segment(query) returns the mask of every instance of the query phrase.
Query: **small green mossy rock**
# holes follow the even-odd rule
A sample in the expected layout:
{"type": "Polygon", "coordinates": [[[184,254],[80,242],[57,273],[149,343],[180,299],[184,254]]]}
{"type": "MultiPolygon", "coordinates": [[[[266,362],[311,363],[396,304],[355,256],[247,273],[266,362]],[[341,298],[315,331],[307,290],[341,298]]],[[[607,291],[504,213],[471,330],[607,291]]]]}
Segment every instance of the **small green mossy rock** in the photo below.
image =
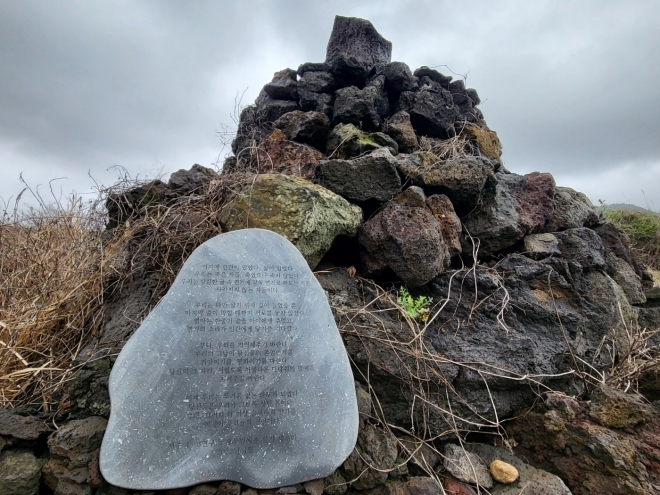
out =
{"type": "Polygon", "coordinates": [[[260,228],[273,231],[285,237],[297,247],[313,270],[330,248],[334,239],[340,235],[352,237],[356,235],[362,222],[362,212],[360,208],[351,204],[343,198],[320,186],[298,177],[270,174],[263,174],[246,184],[240,192],[219,214],[218,218],[224,232],[246,228],[260,228]]]}
{"type": "Polygon", "coordinates": [[[389,148],[393,155],[398,154],[398,145],[396,141],[389,136],[381,132],[367,133],[363,132],[353,124],[338,124],[332,131],[329,136],[326,145],[326,152],[330,158],[339,159],[349,159],[383,147],[389,148]]]}
{"type": "Polygon", "coordinates": [[[463,130],[463,134],[476,144],[481,154],[493,160],[500,160],[502,153],[502,146],[496,132],[491,130],[486,127],[481,127],[474,124],[467,124],[463,130]]]}

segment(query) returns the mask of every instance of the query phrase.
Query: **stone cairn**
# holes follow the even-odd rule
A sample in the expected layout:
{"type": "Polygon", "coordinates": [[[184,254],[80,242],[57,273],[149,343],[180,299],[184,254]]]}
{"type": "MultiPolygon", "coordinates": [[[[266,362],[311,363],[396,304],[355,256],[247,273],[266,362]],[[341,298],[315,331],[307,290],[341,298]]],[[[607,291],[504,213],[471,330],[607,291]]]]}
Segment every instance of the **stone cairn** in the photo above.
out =
{"type": "MultiPolygon", "coordinates": [[[[223,232],[254,226],[279,232],[296,245],[316,274],[328,297],[354,369],[360,416],[357,448],[329,478],[281,489],[277,493],[340,494],[474,494],[474,484],[498,494],[660,493],[660,412],[648,402],[660,398],[660,382],[652,372],[639,378],[640,397],[603,384],[613,368],[640,350],[632,337],[638,328],[660,328],[660,300],[647,271],[634,257],[623,234],[602,218],[584,194],[556,185],[550,173],[519,175],[506,170],[501,160],[502,148],[496,133],[486,126],[477,91],[427,66],[412,71],[404,62],[391,62],[391,46],[367,20],[336,17],[324,63],[307,63],[277,72],[253,104],[241,110],[236,138],[220,175],[200,165],[173,173],[168,185],[158,180],[109,199],[109,230],[122,225],[140,205],[171,205],[199,194],[212,181],[228,181],[237,186],[216,219],[223,232]],[[434,301],[427,322],[403,324],[401,314],[384,302],[389,295],[370,280],[399,284],[434,301]],[[470,430],[470,442],[456,442],[470,430]]],[[[108,304],[109,319],[96,345],[109,351],[82,369],[71,381],[69,415],[57,431],[25,411],[0,411],[0,494],[129,494],[104,482],[98,470],[98,451],[109,411],[107,380],[114,355],[137,327],[134,308],[148,306],[150,276],[148,272],[108,304]]],[[[248,487],[228,481],[166,492],[175,495],[262,495],[248,487]]],[[[202,225],[193,215],[186,217],[192,231],[202,225]]]]}

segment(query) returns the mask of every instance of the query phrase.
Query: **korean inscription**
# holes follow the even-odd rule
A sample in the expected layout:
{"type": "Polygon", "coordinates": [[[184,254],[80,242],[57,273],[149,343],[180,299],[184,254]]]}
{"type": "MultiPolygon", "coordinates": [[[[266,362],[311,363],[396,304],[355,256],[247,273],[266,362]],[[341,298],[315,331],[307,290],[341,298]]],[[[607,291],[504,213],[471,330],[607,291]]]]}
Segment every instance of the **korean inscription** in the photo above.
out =
{"type": "Polygon", "coordinates": [[[122,349],[110,376],[111,415],[101,450],[100,469],[109,483],[129,489],[164,489],[184,487],[211,480],[230,479],[259,489],[285,486],[329,475],[352,452],[357,436],[358,416],[354,385],[348,359],[325,295],[301,254],[289,241],[276,233],[259,229],[246,229],[219,235],[203,244],[187,260],[171,288],[122,349]]]}

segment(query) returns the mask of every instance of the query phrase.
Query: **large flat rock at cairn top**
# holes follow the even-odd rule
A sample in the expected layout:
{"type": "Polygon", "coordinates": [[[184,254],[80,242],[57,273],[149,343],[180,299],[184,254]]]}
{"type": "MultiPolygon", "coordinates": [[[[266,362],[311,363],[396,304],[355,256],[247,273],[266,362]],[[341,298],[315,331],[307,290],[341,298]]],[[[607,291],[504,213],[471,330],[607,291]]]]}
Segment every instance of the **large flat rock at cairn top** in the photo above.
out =
{"type": "Polygon", "coordinates": [[[100,466],[104,477],[111,484],[135,490],[156,490],[184,487],[215,480],[232,480],[257,488],[274,488],[328,476],[347,458],[355,446],[358,427],[358,412],[353,378],[345,349],[323,291],[299,251],[281,235],[261,229],[247,229],[218,235],[196,249],[185,264],[169,291],[123,348],[110,375],[111,416],[101,449],[100,466]]]}

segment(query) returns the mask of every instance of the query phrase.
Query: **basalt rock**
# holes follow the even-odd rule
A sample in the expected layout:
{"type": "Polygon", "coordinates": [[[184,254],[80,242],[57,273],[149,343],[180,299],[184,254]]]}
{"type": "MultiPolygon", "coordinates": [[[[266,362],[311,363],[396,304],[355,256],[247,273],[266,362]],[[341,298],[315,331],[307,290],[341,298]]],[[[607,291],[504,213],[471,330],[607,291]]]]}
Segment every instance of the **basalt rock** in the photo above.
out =
{"type": "Polygon", "coordinates": [[[459,480],[488,489],[493,488],[493,480],[486,464],[481,458],[471,452],[467,451],[461,446],[453,444],[447,444],[445,448],[445,454],[443,463],[446,470],[459,480]]]}
{"type": "Polygon", "coordinates": [[[389,64],[391,59],[392,44],[381,36],[370,22],[362,19],[336,16],[332,32],[327,47],[325,63],[331,66],[335,76],[343,86],[353,85],[362,86],[373,72],[389,64]]]}
{"type": "Polygon", "coordinates": [[[263,90],[255,101],[256,111],[256,118],[260,125],[263,125],[275,121],[286,113],[301,109],[297,100],[289,100],[275,99],[271,97],[263,90]]]}
{"type": "Polygon", "coordinates": [[[422,66],[414,71],[414,76],[418,78],[427,77],[433,81],[438,82],[444,89],[449,89],[449,85],[453,78],[450,76],[446,76],[439,72],[426,66],[422,66]]]}
{"type": "Polygon", "coordinates": [[[459,215],[463,216],[471,212],[481,201],[487,183],[495,182],[494,165],[487,159],[476,157],[468,157],[444,161],[440,159],[431,152],[422,151],[407,155],[400,155],[397,160],[400,173],[411,180],[413,184],[421,187],[430,194],[437,193],[447,195],[451,201],[459,215]]]}
{"type": "Polygon", "coordinates": [[[270,129],[260,119],[258,115],[256,106],[249,106],[241,110],[236,136],[232,142],[231,147],[233,153],[238,160],[244,159],[251,154],[252,150],[256,149],[257,145],[270,134],[270,129]]]}
{"type": "Polygon", "coordinates": [[[369,424],[367,427],[359,432],[356,448],[341,466],[345,479],[352,480],[351,485],[356,490],[370,489],[382,484],[387,480],[389,470],[393,469],[397,458],[397,447],[396,438],[393,434],[369,424]]]}
{"type": "Polygon", "coordinates": [[[212,169],[195,164],[189,170],[181,169],[171,174],[168,184],[169,188],[175,196],[184,196],[203,193],[206,186],[213,180],[218,179],[219,175],[212,169]]]}
{"type": "Polygon", "coordinates": [[[523,242],[523,254],[537,260],[543,259],[552,256],[561,255],[561,251],[559,249],[559,242],[556,236],[552,234],[545,233],[543,234],[531,234],[524,237],[523,242]]]}
{"type": "Polygon", "coordinates": [[[577,264],[586,270],[595,269],[603,269],[605,265],[603,246],[601,238],[592,230],[587,228],[581,228],[571,229],[561,232],[555,233],[558,243],[559,249],[565,259],[577,264]]]}
{"type": "MultiPolygon", "coordinates": [[[[528,234],[540,232],[553,216],[553,199],[555,186],[554,179],[548,174],[534,173],[523,176],[497,173],[495,180],[490,180],[484,189],[480,205],[475,205],[475,210],[462,220],[472,238],[479,239],[479,256],[486,257],[511,246],[528,234]]],[[[469,246],[472,241],[466,238],[465,245],[469,246]]]]}
{"type": "Polygon", "coordinates": [[[334,96],[326,93],[317,93],[302,89],[299,90],[300,97],[299,101],[300,107],[303,111],[314,111],[323,113],[330,118],[332,119],[334,103],[334,96]]]}
{"type": "Polygon", "coordinates": [[[298,89],[318,93],[324,93],[333,94],[337,87],[334,77],[330,71],[308,71],[303,74],[298,82],[298,89]]]}
{"type": "Polygon", "coordinates": [[[125,192],[118,194],[111,194],[106,201],[106,207],[108,211],[108,216],[107,229],[112,229],[120,225],[133,216],[138,215],[144,215],[148,210],[166,202],[168,189],[166,184],[159,180],[156,180],[149,183],[137,187],[125,192]]]}
{"type": "Polygon", "coordinates": [[[554,203],[554,214],[552,218],[544,229],[545,232],[553,232],[580,227],[594,227],[600,222],[600,216],[589,199],[584,194],[567,187],[557,187],[555,192],[554,203]]]}
{"type": "Polygon", "coordinates": [[[362,220],[362,213],[359,207],[352,205],[342,198],[326,189],[298,177],[280,175],[267,174],[259,175],[242,189],[235,199],[220,212],[219,220],[225,232],[250,227],[271,230],[284,236],[300,250],[312,269],[316,266],[338,235],[355,236],[362,220]]]}
{"type": "Polygon", "coordinates": [[[367,201],[375,201],[382,203],[391,199],[401,191],[401,181],[396,169],[394,159],[388,149],[384,148],[375,151],[365,156],[351,160],[330,160],[320,162],[315,171],[314,181],[322,186],[354,203],[363,203],[367,201]]]}
{"type": "Polygon", "coordinates": [[[515,452],[536,466],[560,476],[574,493],[629,495],[660,494],[660,477],[656,466],[660,457],[660,419],[657,408],[649,408],[647,421],[625,429],[611,428],[594,423],[589,415],[590,405],[580,400],[550,392],[545,401],[509,425],[506,432],[517,441],[515,452]]]}
{"type": "Polygon", "coordinates": [[[500,160],[502,153],[502,146],[496,132],[491,130],[485,126],[480,126],[473,124],[466,124],[462,130],[462,134],[466,135],[474,144],[481,154],[492,160],[500,160]]]}
{"type": "MultiPolygon", "coordinates": [[[[500,138],[485,124],[477,91],[427,66],[412,72],[404,62],[391,62],[391,46],[368,21],[337,17],[324,63],[308,63],[278,72],[249,107],[242,110],[231,152],[220,175],[200,165],[173,173],[168,184],[157,180],[108,198],[109,230],[140,216],[158,217],[158,228],[144,227],[130,239],[137,246],[142,238],[164,250],[174,272],[198,239],[244,227],[264,227],[289,237],[313,267],[324,258],[317,277],[325,289],[353,366],[360,409],[358,449],[327,479],[281,488],[277,492],[338,495],[369,489],[371,495],[434,495],[443,493],[434,470],[441,470],[444,450],[455,460],[455,430],[492,430],[487,425],[506,425],[510,446],[542,472],[493,447],[466,444],[467,450],[489,464],[495,456],[519,469],[520,478],[507,486],[496,482],[490,493],[568,493],[558,474],[575,493],[660,493],[660,436],[658,408],[645,402],[660,400],[660,379],[653,368],[639,375],[639,391],[645,399],[604,387],[597,389],[573,370],[586,368],[593,377],[604,377],[610,386],[629,386],[616,372],[631,348],[631,334],[660,327],[660,297],[648,272],[631,251],[625,234],[605,220],[584,194],[555,185],[549,174],[516,175],[503,168],[500,138]],[[398,303],[397,285],[404,284],[414,300],[422,295],[430,299],[428,312],[414,318],[398,303]],[[184,204],[224,205],[216,216],[174,210],[184,204]],[[174,245],[157,243],[172,233],[182,240],[174,245]],[[560,391],[539,403],[548,389],[560,391]],[[375,282],[394,283],[380,289],[375,282]],[[569,397],[590,397],[590,403],[569,397]]],[[[32,493],[39,484],[39,470],[44,462],[42,481],[54,494],[127,495],[126,490],[106,485],[98,471],[98,442],[110,407],[107,384],[114,357],[171,281],[147,256],[126,283],[103,299],[103,329],[80,351],[72,369],[77,370],[63,390],[67,406],[54,418],[60,429],[52,435],[42,417],[0,413],[0,493],[32,493]]],[[[167,494],[274,495],[229,482],[208,482],[197,487],[172,490],[167,494]]],[[[476,490],[445,471],[441,475],[447,494],[473,494],[476,490]]],[[[651,336],[650,353],[660,342],[660,336],[651,336]]]]}
{"type": "Polygon", "coordinates": [[[419,82],[419,90],[415,92],[405,91],[401,94],[397,109],[407,111],[410,115],[412,124],[417,133],[431,137],[448,138],[456,134],[454,124],[461,114],[460,109],[455,104],[451,93],[439,83],[427,77],[422,77],[419,82]]]}
{"type": "Polygon", "coordinates": [[[401,153],[411,153],[415,151],[419,148],[419,143],[413,127],[410,120],[410,115],[404,111],[400,111],[393,115],[388,119],[387,119],[383,128],[384,132],[396,141],[398,149],[401,153]]]}
{"type": "Polygon", "coordinates": [[[299,104],[303,111],[314,111],[323,113],[331,119],[334,101],[334,92],[337,86],[335,79],[331,72],[324,70],[322,71],[305,71],[298,82],[298,86],[299,104]]]}
{"type": "Polygon", "coordinates": [[[311,112],[294,111],[285,114],[276,121],[273,126],[282,130],[287,139],[309,145],[321,151],[325,151],[325,146],[328,135],[330,131],[330,121],[324,113],[309,111],[311,112]]]}
{"type": "Polygon", "coordinates": [[[511,465],[518,471],[519,475],[518,479],[513,483],[504,485],[500,484],[496,485],[491,492],[493,495],[517,495],[524,493],[543,495],[571,495],[571,492],[561,478],[546,471],[531,466],[504,449],[482,444],[466,444],[465,447],[467,451],[474,455],[479,456],[485,463],[490,464],[497,460],[502,460],[511,465]]]}
{"type": "Polygon", "coordinates": [[[402,92],[407,91],[415,91],[417,88],[417,77],[413,75],[408,65],[402,62],[392,62],[385,67],[382,71],[382,73],[385,77],[385,87],[391,103],[394,104],[399,98],[402,92]]]}
{"type": "Polygon", "coordinates": [[[44,422],[32,416],[26,416],[20,415],[8,410],[0,409],[0,437],[5,447],[18,446],[31,446],[39,440],[44,438],[51,430],[44,422]]]}
{"type": "Polygon", "coordinates": [[[367,274],[378,277],[392,272],[409,287],[413,288],[426,284],[445,269],[451,256],[448,245],[454,245],[455,239],[443,240],[443,229],[426,203],[426,199],[422,190],[412,186],[392,201],[365,223],[359,235],[363,267],[367,274]]]}
{"type": "Polygon", "coordinates": [[[0,495],[37,495],[39,491],[41,475],[41,471],[44,461],[37,458],[31,451],[22,449],[13,449],[0,452],[0,495]]]}
{"type": "Polygon", "coordinates": [[[272,81],[264,86],[265,93],[271,98],[278,100],[297,100],[298,96],[297,89],[297,72],[291,69],[285,69],[275,73],[272,81]]]}
{"type": "Polygon", "coordinates": [[[366,131],[376,131],[380,129],[389,112],[389,103],[384,88],[384,75],[373,80],[363,89],[352,86],[338,90],[335,94],[335,101],[333,109],[333,121],[335,125],[341,123],[350,123],[366,131]]]}
{"type": "Polygon", "coordinates": [[[326,150],[330,158],[343,159],[348,159],[356,157],[380,148],[387,147],[394,156],[398,153],[398,144],[390,137],[380,132],[368,133],[362,131],[352,124],[338,124],[332,131],[329,136],[326,145],[326,150]]]}
{"type": "Polygon", "coordinates": [[[91,494],[93,489],[101,487],[104,483],[98,467],[100,446],[107,423],[107,419],[96,417],[90,417],[85,419],[72,421],[60,429],[50,437],[48,442],[51,458],[43,469],[44,480],[47,486],[57,494],[76,493],[84,493],[91,494]]]}
{"type": "Polygon", "coordinates": [[[311,179],[315,167],[323,157],[322,153],[313,147],[300,143],[288,140],[282,131],[276,130],[266,139],[260,143],[248,162],[250,169],[259,173],[277,173],[302,177],[307,179],[311,179]]]}
{"type": "Polygon", "coordinates": [[[466,121],[474,123],[480,121],[480,115],[475,111],[475,107],[480,101],[475,89],[466,90],[463,80],[458,80],[450,83],[448,87],[454,103],[458,108],[462,118],[466,121]]]}

